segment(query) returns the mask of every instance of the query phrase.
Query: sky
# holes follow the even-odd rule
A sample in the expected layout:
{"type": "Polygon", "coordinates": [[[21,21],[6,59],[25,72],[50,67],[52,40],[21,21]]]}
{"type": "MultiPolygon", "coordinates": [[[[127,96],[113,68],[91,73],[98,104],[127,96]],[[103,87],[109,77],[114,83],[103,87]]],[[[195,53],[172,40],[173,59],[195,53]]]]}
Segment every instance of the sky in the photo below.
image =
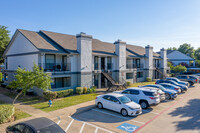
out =
{"type": "Polygon", "coordinates": [[[34,31],[44,30],[67,34],[75,35],[81,32],[91,35],[99,40],[113,43],[117,40],[120,39],[130,44],[143,46],[150,45],[154,47],[154,51],[159,51],[161,48],[176,47],[184,43],[188,43],[196,48],[200,47],[200,0],[0,0],[0,25],[7,26],[10,31],[10,36],[12,36],[17,29],[22,29],[34,31]]]}

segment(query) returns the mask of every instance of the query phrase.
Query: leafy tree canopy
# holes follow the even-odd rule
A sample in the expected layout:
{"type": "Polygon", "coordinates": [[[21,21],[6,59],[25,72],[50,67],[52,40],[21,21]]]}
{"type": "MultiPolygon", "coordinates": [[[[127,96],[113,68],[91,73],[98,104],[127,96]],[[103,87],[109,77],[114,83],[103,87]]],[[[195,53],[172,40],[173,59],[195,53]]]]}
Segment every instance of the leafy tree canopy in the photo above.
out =
{"type": "Polygon", "coordinates": [[[195,52],[194,47],[193,47],[189,44],[185,43],[181,45],[180,45],[178,49],[178,51],[182,52],[182,53],[186,54],[191,57],[194,58],[194,50],[195,52]]]}
{"type": "Polygon", "coordinates": [[[175,47],[170,47],[166,50],[177,50],[177,48],[175,47]]]}
{"type": "Polygon", "coordinates": [[[178,65],[173,68],[173,69],[175,72],[176,73],[182,73],[187,71],[187,68],[186,67],[181,65],[178,65]]]}
{"type": "Polygon", "coordinates": [[[2,56],[6,48],[6,47],[8,44],[10,40],[9,33],[11,32],[7,30],[7,27],[0,25],[0,63],[3,63],[3,59],[2,56]]]}
{"type": "Polygon", "coordinates": [[[16,79],[11,82],[10,81],[9,87],[12,88],[21,89],[21,92],[19,93],[18,94],[13,101],[13,105],[15,101],[23,92],[25,94],[28,90],[34,87],[40,88],[40,89],[44,90],[51,89],[51,87],[50,83],[52,82],[51,78],[48,74],[43,71],[43,69],[39,70],[41,69],[35,64],[34,65],[33,70],[29,70],[18,68],[16,72],[15,78],[16,79]]]}

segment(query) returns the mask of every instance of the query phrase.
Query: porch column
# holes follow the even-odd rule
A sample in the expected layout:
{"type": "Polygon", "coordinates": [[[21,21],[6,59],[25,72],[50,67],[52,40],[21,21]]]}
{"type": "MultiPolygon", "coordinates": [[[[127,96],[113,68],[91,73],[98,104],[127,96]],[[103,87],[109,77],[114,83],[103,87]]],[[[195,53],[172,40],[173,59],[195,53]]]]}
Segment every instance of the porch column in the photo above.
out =
{"type": "Polygon", "coordinates": [[[105,59],[105,65],[104,63],[105,67],[106,72],[107,70],[107,66],[108,68],[107,63],[107,56],[105,59]]]}
{"type": "Polygon", "coordinates": [[[98,60],[98,70],[101,70],[101,57],[99,55],[98,60]]]}
{"type": "Polygon", "coordinates": [[[45,68],[45,53],[41,53],[41,66],[44,70],[45,68]]]}
{"type": "Polygon", "coordinates": [[[101,88],[101,73],[99,73],[98,80],[98,88],[101,88]]]}

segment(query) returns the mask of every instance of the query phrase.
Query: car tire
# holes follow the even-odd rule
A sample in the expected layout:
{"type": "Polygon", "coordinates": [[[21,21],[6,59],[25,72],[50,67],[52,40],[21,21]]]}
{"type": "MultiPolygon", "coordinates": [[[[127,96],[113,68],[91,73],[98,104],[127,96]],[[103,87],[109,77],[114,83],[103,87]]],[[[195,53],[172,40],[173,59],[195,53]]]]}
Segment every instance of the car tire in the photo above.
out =
{"type": "Polygon", "coordinates": [[[194,85],[193,84],[193,82],[189,81],[190,86],[194,85]]]}
{"type": "Polygon", "coordinates": [[[97,105],[97,106],[99,109],[103,109],[103,106],[101,102],[100,101],[97,105]]]}
{"type": "Polygon", "coordinates": [[[148,108],[148,106],[149,106],[147,101],[141,101],[140,104],[141,108],[144,109],[148,108]]]}
{"type": "Polygon", "coordinates": [[[165,94],[166,101],[167,100],[168,100],[172,99],[170,95],[169,94],[165,94]]]}
{"type": "Polygon", "coordinates": [[[122,116],[127,116],[128,114],[127,110],[126,109],[122,109],[121,112],[122,116]]]}

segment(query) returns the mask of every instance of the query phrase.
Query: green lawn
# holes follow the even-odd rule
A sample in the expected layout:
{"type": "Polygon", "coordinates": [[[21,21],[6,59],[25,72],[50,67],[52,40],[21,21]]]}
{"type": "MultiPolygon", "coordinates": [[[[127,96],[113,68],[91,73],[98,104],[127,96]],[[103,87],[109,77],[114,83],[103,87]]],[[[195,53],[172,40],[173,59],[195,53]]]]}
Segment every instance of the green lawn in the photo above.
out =
{"type": "Polygon", "coordinates": [[[137,87],[141,85],[143,86],[144,85],[155,84],[155,82],[153,81],[151,82],[140,82],[131,84],[129,87],[137,87]]]}
{"type": "Polygon", "coordinates": [[[43,111],[48,112],[60,109],[74,105],[82,103],[93,100],[95,100],[95,99],[98,94],[85,94],[83,95],[69,96],[69,97],[58,99],[53,101],[52,107],[50,107],[48,106],[48,102],[44,102],[32,104],[33,107],[37,109],[41,109],[43,111]]]}

